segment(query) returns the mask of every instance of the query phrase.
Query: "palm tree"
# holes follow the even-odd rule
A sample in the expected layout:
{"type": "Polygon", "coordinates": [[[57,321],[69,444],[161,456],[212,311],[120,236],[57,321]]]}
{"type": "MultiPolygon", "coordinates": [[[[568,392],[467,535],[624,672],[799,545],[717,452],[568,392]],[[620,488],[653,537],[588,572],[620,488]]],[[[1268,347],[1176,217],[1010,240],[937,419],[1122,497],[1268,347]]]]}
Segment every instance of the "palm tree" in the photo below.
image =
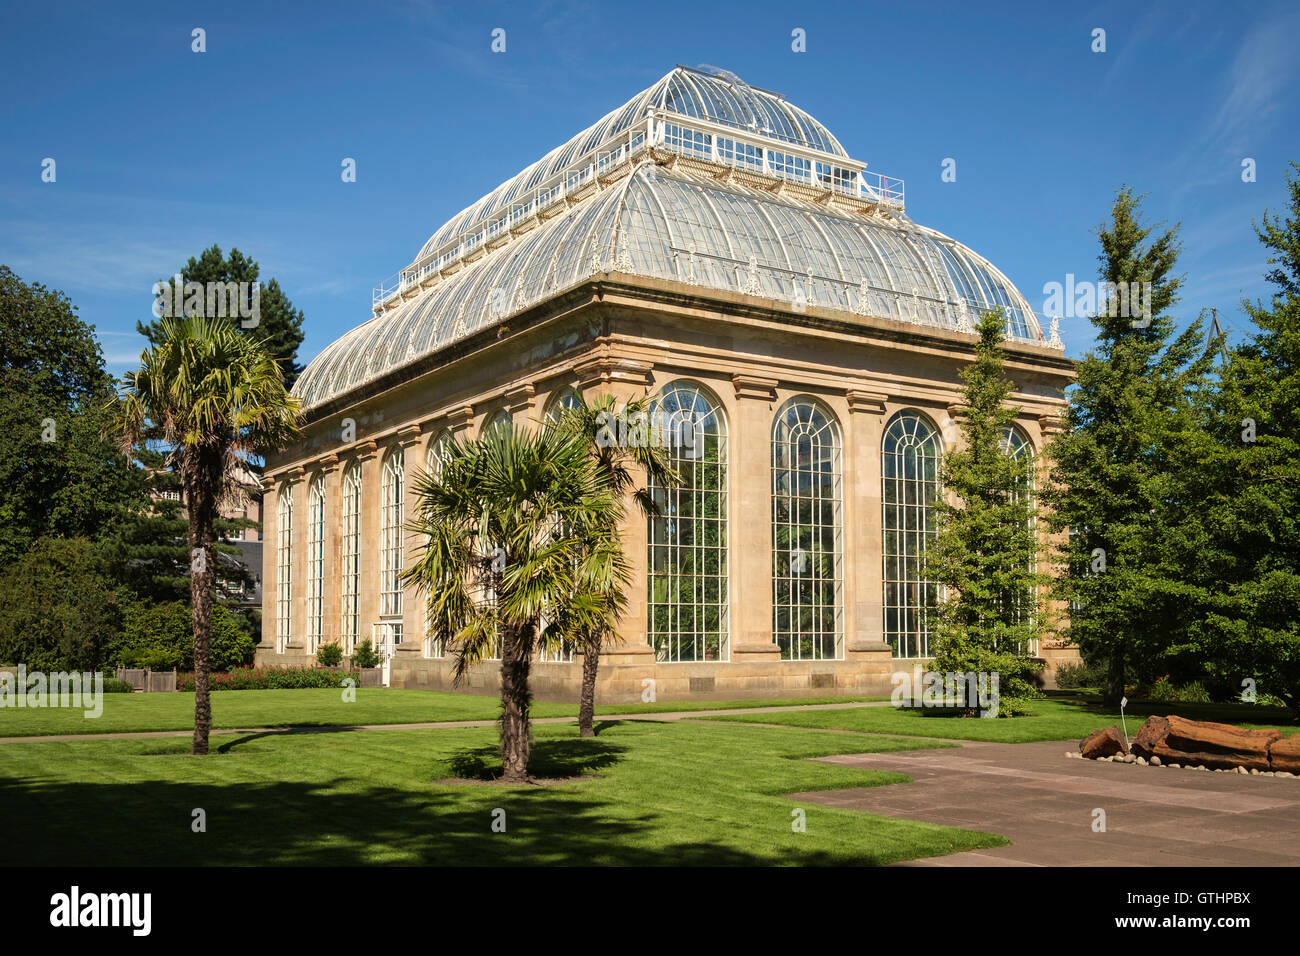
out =
{"type": "Polygon", "coordinates": [[[454,683],[460,683],[474,664],[496,655],[501,659],[501,753],[504,782],[526,782],[531,751],[529,670],[535,651],[559,649],[566,634],[610,627],[618,608],[607,596],[625,590],[629,579],[616,536],[604,530],[618,525],[620,501],[588,455],[586,437],[559,428],[532,433],[509,427],[494,428],[474,442],[450,442],[439,470],[416,479],[417,515],[410,527],[425,543],[414,564],[404,572],[403,579],[426,593],[430,629],[448,636],[455,662],[454,683]]]}
{"type": "Polygon", "coordinates": [[[169,448],[168,461],[179,470],[183,498],[187,509],[195,678],[195,719],[192,754],[207,754],[211,723],[210,690],[211,603],[214,578],[214,520],[223,497],[237,492],[231,479],[245,466],[245,456],[278,446],[297,433],[301,403],[286,392],[280,367],[254,338],[243,333],[229,319],[191,318],[164,318],[156,344],[142,352],[138,371],[125,373],[120,394],[110,403],[114,415],[110,428],[126,453],[147,441],[161,441],[169,448]]]}
{"type": "MultiPolygon", "coordinates": [[[[605,481],[621,501],[630,492],[645,517],[660,515],[660,509],[648,488],[636,486],[631,468],[636,467],[644,471],[649,484],[661,489],[671,488],[681,483],[681,477],[672,467],[667,449],[654,439],[658,437],[648,426],[644,431],[648,440],[639,445],[599,440],[603,427],[620,413],[613,396],[597,396],[590,403],[576,395],[574,403],[557,417],[553,424],[584,439],[593,462],[605,481]]],[[[605,640],[616,640],[618,636],[613,624],[618,619],[615,614],[609,626],[600,629],[574,633],[574,642],[583,649],[583,670],[579,710],[579,728],[581,737],[594,737],[594,698],[600,652],[605,640]]],[[[651,404],[647,396],[628,402],[620,412],[631,423],[643,415],[649,424],[651,404]]],[[[622,591],[604,595],[611,608],[623,609],[622,591]]],[[[621,550],[621,534],[618,528],[611,528],[605,533],[613,535],[621,550]]],[[[621,507],[619,517],[620,525],[623,516],[621,507]]]]}

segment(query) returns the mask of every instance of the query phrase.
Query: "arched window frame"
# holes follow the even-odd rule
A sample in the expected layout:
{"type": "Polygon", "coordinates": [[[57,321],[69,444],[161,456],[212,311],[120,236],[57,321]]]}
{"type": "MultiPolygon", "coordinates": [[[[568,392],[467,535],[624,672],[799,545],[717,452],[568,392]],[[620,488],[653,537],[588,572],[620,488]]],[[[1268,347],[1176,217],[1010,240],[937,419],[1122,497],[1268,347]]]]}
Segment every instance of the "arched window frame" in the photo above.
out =
{"type": "Polygon", "coordinates": [[[342,485],[342,519],[340,589],[342,602],[341,615],[341,644],[349,654],[353,651],[360,639],[359,593],[360,589],[360,562],[362,531],[362,470],[359,462],[353,462],[344,469],[342,485]]]}
{"type": "Polygon", "coordinates": [[[292,620],[292,602],[293,484],[286,483],[281,486],[277,498],[277,546],[276,607],[275,630],[278,653],[284,653],[291,638],[292,620]]]}
{"type": "MultiPolygon", "coordinates": [[[[543,427],[558,423],[564,412],[578,407],[580,400],[578,393],[572,388],[566,386],[555,391],[547,402],[543,416],[543,427]]],[[[571,662],[574,658],[576,648],[566,642],[564,647],[557,649],[542,649],[539,653],[539,660],[546,662],[571,662]]]]}
{"type": "Polygon", "coordinates": [[[942,493],[939,477],[943,454],[941,434],[930,417],[917,409],[903,409],[891,417],[883,430],[881,450],[883,587],[884,593],[883,621],[885,642],[889,643],[896,658],[924,658],[930,656],[929,610],[939,601],[939,586],[920,575],[924,551],[937,532],[933,504],[942,493]]]}
{"type": "Polygon", "coordinates": [[[323,635],[325,510],[326,500],[325,480],[323,476],[318,476],[309,484],[308,499],[307,607],[308,624],[307,653],[314,654],[319,648],[323,635]]]}
{"type": "Polygon", "coordinates": [[[834,414],[819,400],[802,394],[787,401],[773,418],[771,438],[773,636],[784,659],[843,659],[843,544],[842,445],[839,426],[834,414]]]}
{"type": "MultiPolygon", "coordinates": [[[[451,432],[444,428],[431,439],[426,452],[425,463],[426,472],[433,477],[440,477],[446,461],[448,450],[453,440],[451,432]]],[[[426,598],[425,602],[423,655],[427,658],[443,658],[446,650],[444,638],[434,635],[426,598]]]]}
{"type": "Polygon", "coordinates": [[[380,581],[380,618],[400,618],[403,612],[403,592],[400,576],[403,569],[404,501],[405,487],[404,472],[405,456],[403,446],[397,445],[392,448],[384,459],[381,480],[380,515],[381,540],[380,581]]]}
{"type": "Polygon", "coordinates": [[[649,518],[647,615],[649,638],[660,662],[721,661],[729,660],[728,512],[728,429],[723,404],[708,388],[690,380],[675,380],[666,384],[651,404],[651,419],[664,414],[670,435],[690,428],[693,448],[681,441],[673,440],[668,450],[671,464],[683,478],[683,485],[670,489],[649,486],[662,514],[649,518]]]}

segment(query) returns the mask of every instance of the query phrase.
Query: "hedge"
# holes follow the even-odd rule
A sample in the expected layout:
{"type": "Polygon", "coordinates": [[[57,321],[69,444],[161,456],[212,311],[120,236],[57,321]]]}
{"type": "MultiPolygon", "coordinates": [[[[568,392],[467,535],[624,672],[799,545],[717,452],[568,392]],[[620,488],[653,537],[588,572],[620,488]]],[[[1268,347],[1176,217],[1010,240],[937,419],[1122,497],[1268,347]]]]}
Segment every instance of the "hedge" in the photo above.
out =
{"type": "MultiPolygon", "coordinates": [[[[212,691],[225,690],[290,689],[343,687],[345,680],[351,679],[357,687],[360,683],[359,672],[316,668],[261,667],[257,668],[238,668],[223,672],[213,672],[210,676],[210,686],[212,691]]],[[[177,690],[193,692],[194,688],[194,675],[191,671],[177,674],[177,690]]]]}

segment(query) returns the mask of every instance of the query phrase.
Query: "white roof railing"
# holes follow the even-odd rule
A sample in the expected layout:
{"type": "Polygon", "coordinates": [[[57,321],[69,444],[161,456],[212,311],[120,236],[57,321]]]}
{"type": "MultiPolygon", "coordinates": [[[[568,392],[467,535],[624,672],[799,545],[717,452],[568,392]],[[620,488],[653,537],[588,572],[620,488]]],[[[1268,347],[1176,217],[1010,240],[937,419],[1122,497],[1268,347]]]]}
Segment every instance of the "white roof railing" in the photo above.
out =
{"type": "Polygon", "coordinates": [[[593,148],[497,215],[380,282],[372,292],[372,309],[376,314],[397,303],[406,294],[436,280],[444,270],[463,261],[486,243],[509,233],[521,223],[540,216],[599,178],[653,149],[665,151],[771,178],[802,184],[900,211],[904,209],[904,180],[869,171],[864,163],[701,119],[652,109],[642,122],[593,148]]]}

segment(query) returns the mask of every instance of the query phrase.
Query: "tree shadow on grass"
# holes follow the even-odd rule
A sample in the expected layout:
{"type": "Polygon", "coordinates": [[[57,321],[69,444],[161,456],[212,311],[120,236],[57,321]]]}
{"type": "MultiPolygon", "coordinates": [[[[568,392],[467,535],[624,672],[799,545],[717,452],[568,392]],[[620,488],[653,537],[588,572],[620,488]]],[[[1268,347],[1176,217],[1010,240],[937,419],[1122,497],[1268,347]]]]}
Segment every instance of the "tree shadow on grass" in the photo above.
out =
{"type": "MultiPolygon", "coordinates": [[[[332,866],[568,866],[601,865],[678,866],[684,865],[747,866],[797,862],[707,842],[660,843],[652,836],[665,823],[661,812],[650,806],[634,812],[575,789],[452,787],[420,791],[371,786],[357,789],[354,777],[318,782],[235,783],[222,785],[151,780],[137,783],[53,782],[0,778],[0,865],[48,866],[269,865],[332,866]],[[491,831],[496,809],[505,810],[506,833],[491,831]],[[192,832],[195,808],[205,811],[206,832],[192,832]]],[[[799,855],[804,865],[841,865],[868,862],[845,855],[818,852],[799,855]]],[[[550,765],[565,766],[563,754],[550,765]]]]}
{"type": "MultiPolygon", "coordinates": [[[[1193,720],[1229,723],[1267,724],[1280,726],[1295,725],[1298,721],[1282,706],[1236,703],[1203,703],[1164,701],[1141,698],[1129,700],[1124,712],[1131,717],[1144,718],[1154,715],[1164,716],[1174,714],[1193,720]]],[[[1110,716],[1118,713],[1118,708],[1104,704],[1101,694],[1066,690],[1050,690],[1045,692],[1047,700],[1092,714],[1110,716]]]]}
{"type": "MultiPolygon", "coordinates": [[[[626,751],[626,747],[596,742],[591,739],[561,739],[535,740],[529,764],[529,776],[542,780],[549,778],[570,778],[598,772],[617,763],[626,751]]],[[[470,780],[493,781],[502,773],[498,746],[485,746],[461,750],[450,758],[450,766],[455,776],[470,780]]]]}

